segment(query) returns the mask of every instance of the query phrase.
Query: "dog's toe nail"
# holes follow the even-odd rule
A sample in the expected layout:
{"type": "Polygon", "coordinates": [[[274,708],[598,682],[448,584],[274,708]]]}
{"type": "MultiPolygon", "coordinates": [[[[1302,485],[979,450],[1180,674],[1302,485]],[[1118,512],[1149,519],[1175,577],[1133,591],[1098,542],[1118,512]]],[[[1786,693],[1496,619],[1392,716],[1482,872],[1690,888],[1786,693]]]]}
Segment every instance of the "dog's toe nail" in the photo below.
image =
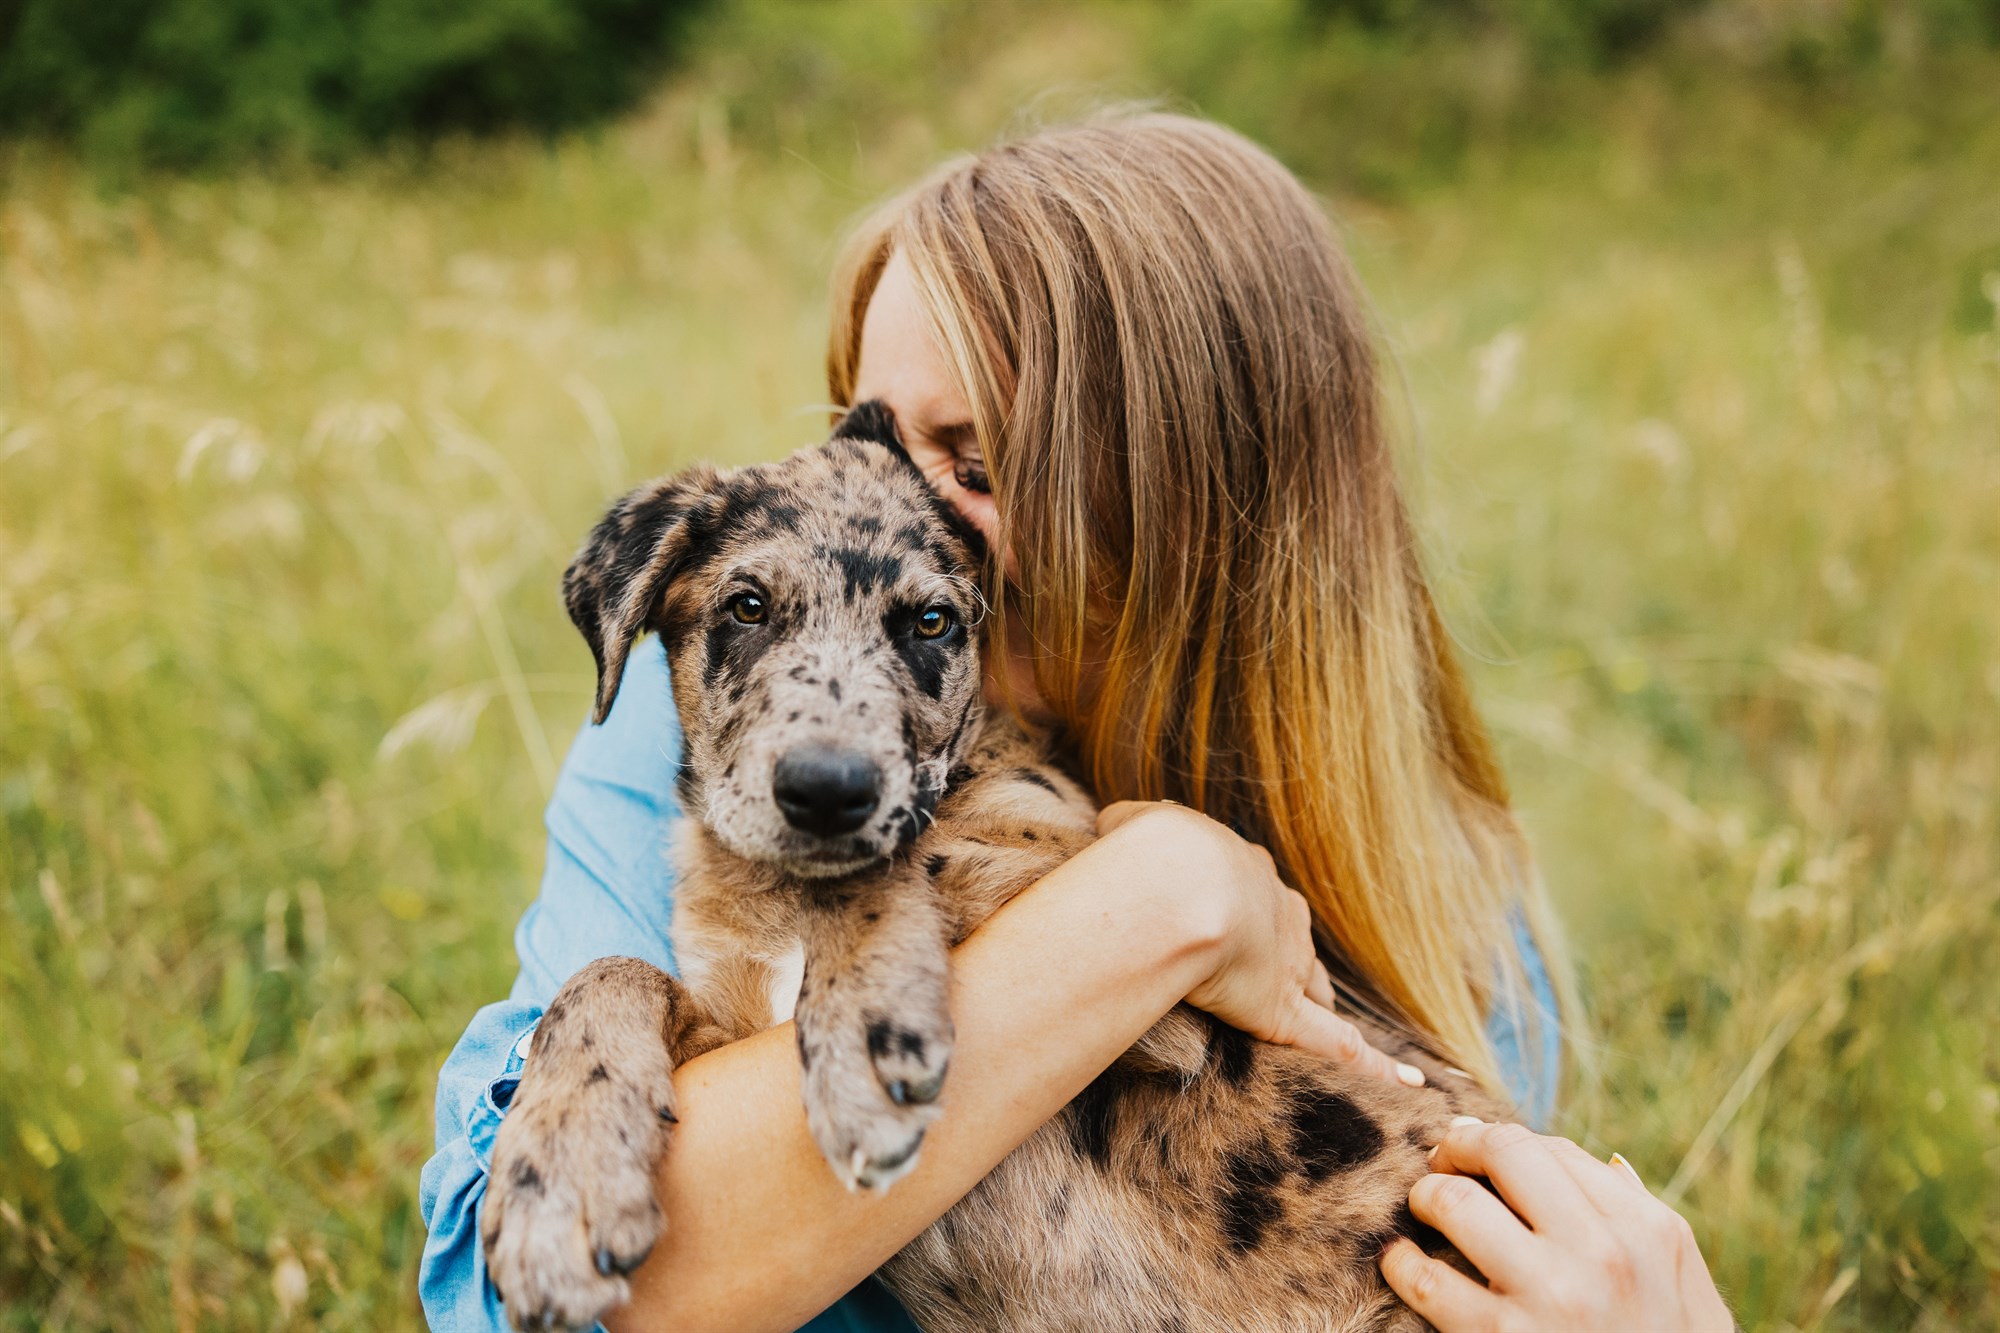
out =
{"type": "Polygon", "coordinates": [[[899,1106],[906,1105],[911,1099],[909,1084],[902,1080],[895,1080],[888,1085],[887,1092],[892,1102],[899,1106]]]}
{"type": "Polygon", "coordinates": [[[600,1246],[595,1252],[595,1265],[598,1272],[601,1276],[610,1276],[617,1267],[617,1262],[609,1246],[600,1246]]]}

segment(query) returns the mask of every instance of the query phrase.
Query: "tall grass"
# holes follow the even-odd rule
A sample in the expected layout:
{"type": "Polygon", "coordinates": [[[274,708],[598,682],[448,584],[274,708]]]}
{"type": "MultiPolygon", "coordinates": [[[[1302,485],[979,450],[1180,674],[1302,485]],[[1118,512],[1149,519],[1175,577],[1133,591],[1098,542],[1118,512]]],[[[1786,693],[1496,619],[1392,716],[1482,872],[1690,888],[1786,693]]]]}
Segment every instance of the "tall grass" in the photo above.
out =
{"type": "MultiPolygon", "coordinates": [[[[1562,84],[1564,115],[1528,116],[1534,85],[1503,69],[1442,149],[1418,105],[1351,97],[1386,66],[1197,4],[1163,24],[1130,9],[1019,9],[1002,20],[884,3],[723,11],[700,33],[694,66],[648,114],[597,138],[467,147],[330,174],[155,181],[108,196],[59,155],[15,153],[0,190],[0,1326],[22,1329],[414,1326],[415,1174],[429,1150],[432,1077],[467,1017],[510,979],[509,931],[540,870],[539,804],[591,684],[553,590],[571,543],[620,485],[693,459],[762,457],[817,435],[824,281],[841,221],[954,146],[980,142],[1050,83],[1181,97],[1259,132],[1333,195],[1402,364],[1427,533],[1579,957],[1594,1027],[1564,1129],[1629,1157],[1687,1210],[1745,1324],[1754,1328],[1978,1327],[2000,1321],[2000,1009],[1988,962],[2000,947],[2000,325],[2000,62],[1970,58],[1826,98],[1665,62],[1562,84]]],[[[1459,90],[1482,66],[1470,49],[1441,77],[1459,90]]]]}

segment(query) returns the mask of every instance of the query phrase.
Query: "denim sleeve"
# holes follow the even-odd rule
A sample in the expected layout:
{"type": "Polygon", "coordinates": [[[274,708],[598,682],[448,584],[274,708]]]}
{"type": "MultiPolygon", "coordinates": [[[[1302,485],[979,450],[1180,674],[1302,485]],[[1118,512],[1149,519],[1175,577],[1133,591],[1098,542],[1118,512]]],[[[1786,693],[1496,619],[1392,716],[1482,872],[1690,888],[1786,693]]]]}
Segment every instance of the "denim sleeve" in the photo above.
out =
{"type": "Polygon", "coordinates": [[[1528,994],[1497,1004],[1489,1017],[1488,1031],[1507,1089],[1524,1119],[1536,1129],[1546,1129],[1554,1113],[1560,1069],[1561,1031],[1558,1010],[1546,964],[1524,919],[1517,914],[1512,925],[1528,994]]]}
{"type": "MultiPolygon", "coordinates": [[[[669,937],[673,885],[666,839],[678,806],[673,792],[681,741],[663,649],[655,639],[634,648],[615,706],[602,726],[584,726],[570,749],[546,813],[548,856],[539,896],[523,916],[514,938],[520,970],[507,1000],[480,1009],[440,1071],[436,1100],[436,1152],[422,1172],[420,1199],[428,1235],[419,1270],[419,1295],[431,1327],[439,1333],[500,1333],[510,1327],[486,1274],[477,1225],[495,1135],[520,1078],[525,1040],[554,994],[573,973],[601,956],[633,955],[674,971],[669,937]]],[[[805,1328],[811,1333],[916,1333],[913,1325],[880,1284],[871,1279],[805,1328]]]]}
{"type": "Polygon", "coordinates": [[[520,969],[508,999],[479,1010],[440,1071],[436,1099],[436,1153],[422,1171],[420,1201],[428,1235],[419,1270],[419,1294],[430,1325],[441,1333],[508,1329],[496,1294],[487,1280],[477,1224],[495,1134],[520,1077],[524,1043],[547,1003],[571,974],[601,956],[639,956],[671,971],[672,880],[664,837],[677,809],[673,793],[680,738],[663,651],[655,640],[634,650],[613,711],[602,726],[584,726],[569,751],[546,813],[547,857],[540,893],[516,927],[515,946],[520,969]]]}

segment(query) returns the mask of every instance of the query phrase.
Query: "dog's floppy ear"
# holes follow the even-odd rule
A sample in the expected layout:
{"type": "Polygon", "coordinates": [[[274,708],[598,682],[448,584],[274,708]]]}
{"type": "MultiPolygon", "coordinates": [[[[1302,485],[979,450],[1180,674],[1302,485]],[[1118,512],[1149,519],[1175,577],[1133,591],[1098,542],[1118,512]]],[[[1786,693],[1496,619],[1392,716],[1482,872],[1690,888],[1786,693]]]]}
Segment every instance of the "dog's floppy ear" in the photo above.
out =
{"type": "Polygon", "coordinates": [[[564,575],[563,594],[570,617],[590,645],[597,664],[598,680],[592,720],[600,724],[611,710],[633,642],[650,628],[664,590],[686,558],[707,538],[721,509],[718,487],[722,475],[712,467],[700,466],[671,478],[650,483],[623,496],[594,528],[564,575]]]}

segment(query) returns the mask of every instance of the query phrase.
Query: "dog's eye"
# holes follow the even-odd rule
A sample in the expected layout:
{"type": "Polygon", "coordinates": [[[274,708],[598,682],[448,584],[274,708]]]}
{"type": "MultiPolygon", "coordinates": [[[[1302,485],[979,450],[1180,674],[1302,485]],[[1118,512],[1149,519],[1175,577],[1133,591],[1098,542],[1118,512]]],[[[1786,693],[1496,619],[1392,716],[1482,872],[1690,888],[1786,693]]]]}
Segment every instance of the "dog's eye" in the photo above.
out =
{"type": "Polygon", "coordinates": [[[765,623],[768,615],[768,607],[763,598],[757,594],[745,592],[731,599],[729,606],[732,615],[737,622],[747,625],[755,625],[765,623]]]}
{"type": "Polygon", "coordinates": [[[949,609],[940,607],[933,607],[925,610],[918,615],[915,621],[915,632],[920,638],[935,639],[941,637],[951,629],[955,622],[955,617],[949,609]]]}

